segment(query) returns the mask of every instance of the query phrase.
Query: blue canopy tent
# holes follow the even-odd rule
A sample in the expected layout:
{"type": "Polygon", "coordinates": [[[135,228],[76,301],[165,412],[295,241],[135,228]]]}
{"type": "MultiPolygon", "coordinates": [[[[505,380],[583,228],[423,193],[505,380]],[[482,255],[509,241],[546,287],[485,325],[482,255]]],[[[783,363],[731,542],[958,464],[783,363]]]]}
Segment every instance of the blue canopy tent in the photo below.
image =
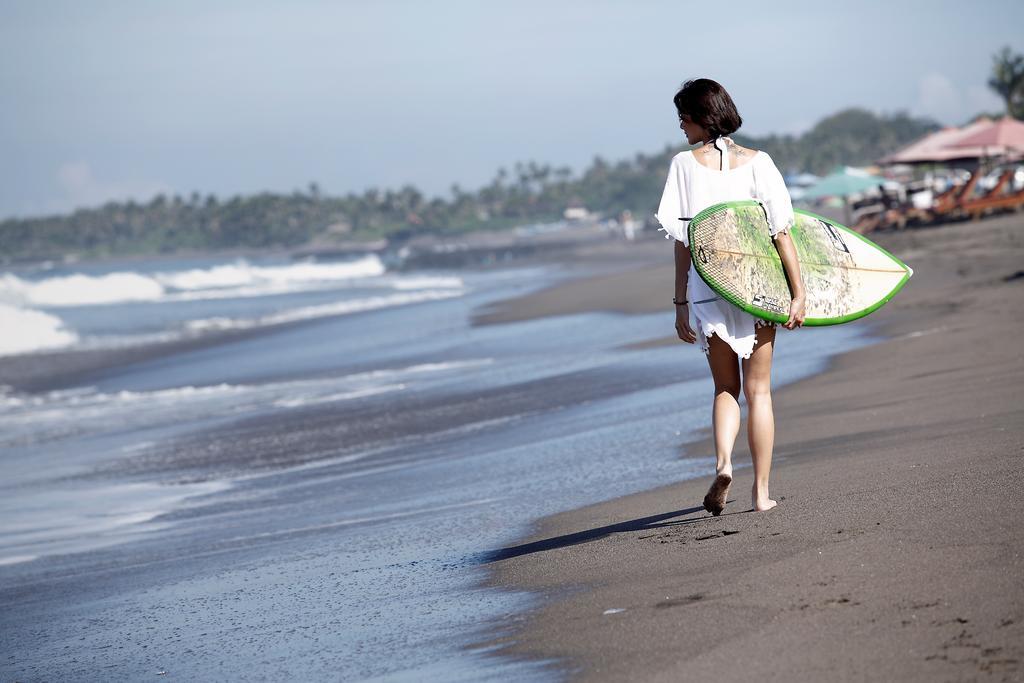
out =
{"type": "Polygon", "coordinates": [[[841,197],[843,201],[845,220],[848,226],[851,219],[850,209],[848,200],[849,196],[886,183],[888,179],[848,166],[840,166],[816,183],[807,188],[802,194],[802,199],[811,199],[832,196],[841,197]]]}

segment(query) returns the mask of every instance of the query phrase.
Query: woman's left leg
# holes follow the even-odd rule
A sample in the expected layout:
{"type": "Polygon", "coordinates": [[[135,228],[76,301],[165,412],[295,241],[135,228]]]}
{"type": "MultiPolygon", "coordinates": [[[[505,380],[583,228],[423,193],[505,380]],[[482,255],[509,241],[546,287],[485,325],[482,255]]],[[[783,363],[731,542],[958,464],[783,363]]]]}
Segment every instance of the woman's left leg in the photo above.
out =
{"type": "Polygon", "coordinates": [[[752,507],[758,511],[768,510],[778,504],[769,495],[768,487],[775,431],[771,391],[771,365],[776,329],[771,326],[757,326],[754,349],[749,359],[742,359],[743,389],[748,405],[748,441],[752,457],[755,481],[752,490],[752,507]]]}

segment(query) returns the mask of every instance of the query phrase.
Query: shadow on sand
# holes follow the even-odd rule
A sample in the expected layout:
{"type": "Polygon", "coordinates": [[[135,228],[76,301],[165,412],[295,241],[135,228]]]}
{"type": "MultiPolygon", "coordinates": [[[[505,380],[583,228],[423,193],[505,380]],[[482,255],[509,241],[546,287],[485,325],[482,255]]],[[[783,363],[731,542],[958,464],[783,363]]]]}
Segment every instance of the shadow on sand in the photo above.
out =
{"type": "MultiPolygon", "coordinates": [[[[524,555],[556,549],[597,540],[615,533],[641,531],[690,524],[712,518],[708,514],[697,518],[669,521],[675,518],[705,511],[702,505],[613,524],[533,542],[485,552],[479,556],[479,563],[487,564],[524,555]]],[[[743,512],[738,512],[722,514],[719,518],[743,512]]]]}

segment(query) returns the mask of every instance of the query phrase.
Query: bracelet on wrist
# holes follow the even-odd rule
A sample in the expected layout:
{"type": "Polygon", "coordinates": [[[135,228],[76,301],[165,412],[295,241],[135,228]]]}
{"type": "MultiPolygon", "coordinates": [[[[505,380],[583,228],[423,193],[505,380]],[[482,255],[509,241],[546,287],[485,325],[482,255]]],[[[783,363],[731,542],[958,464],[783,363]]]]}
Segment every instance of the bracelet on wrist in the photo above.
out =
{"type": "Polygon", "coordinates": [[[681,301],[674,297],[672,302],[676,305],[684,305],[688,303],[688,300],[685,299],[681,300],[681,301]]]}

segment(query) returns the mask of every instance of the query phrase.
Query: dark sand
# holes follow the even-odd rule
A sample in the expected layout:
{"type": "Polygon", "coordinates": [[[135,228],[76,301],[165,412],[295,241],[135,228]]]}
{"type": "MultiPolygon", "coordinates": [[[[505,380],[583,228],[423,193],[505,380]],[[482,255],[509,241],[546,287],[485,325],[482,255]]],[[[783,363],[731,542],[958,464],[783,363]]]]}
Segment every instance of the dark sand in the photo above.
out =
{"type": "MultiPolygon", "coordinates": [[[[827,371],[775,393],[776,443],[771,492],[780,505],[767,513],[750,513],[751,468],[738,469],[724,515],[712,518],[700,506],[714,471],[713,446],[708,438],[686,446],[689,457],[706,454],[709,475],[539,520],[532,536],[498,554],[490,565],[489,585],[541,592],[545,606],[515,621],[514,633],[489,641],[503,654],[549,660],[578,680],[678,681],[683,680],[1024,680],[1024,219],[1018,213],[963,223],[870,236],[914,267],[915,276],[892,302],[857,325],[870,325],[887,340],[838,357],[827,371]]],[[[648,267],[564,285],[506,303],[480,323],[600,308],[628,312],[670,311],[672,288],[671,243],[665,240],[648,267]]],[[[744,425],[733,462],[750,464],[744,425]]],[[[816,334],[812,328],[778,334],[781,345],[789,334],[816,334]]],[[[669,327],[664,338],[649,344],[678,343],[669,327]]]]}

